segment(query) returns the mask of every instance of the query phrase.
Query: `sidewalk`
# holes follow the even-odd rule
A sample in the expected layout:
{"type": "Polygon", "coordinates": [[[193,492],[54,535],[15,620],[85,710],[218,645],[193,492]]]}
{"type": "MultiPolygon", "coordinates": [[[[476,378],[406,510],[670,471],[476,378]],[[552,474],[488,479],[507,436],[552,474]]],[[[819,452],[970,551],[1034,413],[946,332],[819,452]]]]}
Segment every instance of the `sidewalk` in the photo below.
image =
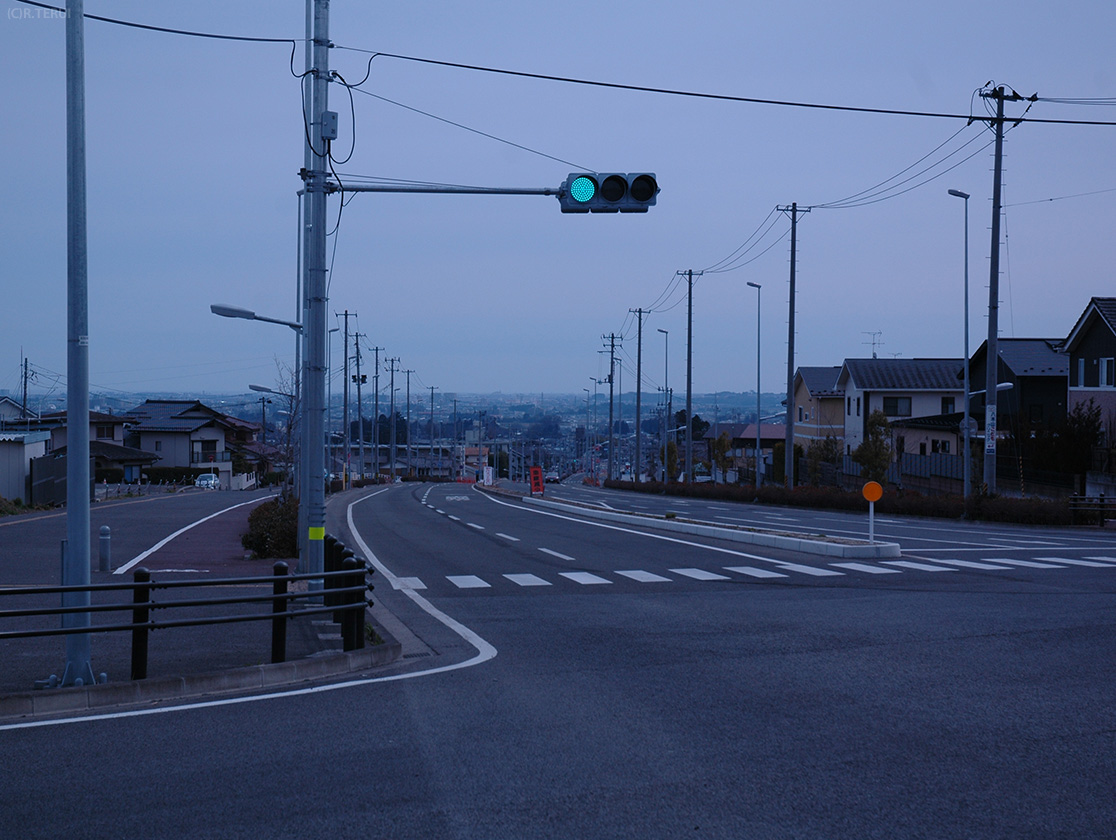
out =
{"type": "MultiPolygon", "coordinates": [[[[287,662],[270,665],[272,621],[260,620],[158,630],[150,633],[146,680],[131,681],[132,634],[128,631],[91,632],[91,664],[98,686],[34,689],[35,682],[62,675],[66,665],[66,636],[0,640],[0,718],[83,710],[205,694],[256,689],[344,673],[390,662],[399,657],[399,646],[386,630],[376,624],[368,611],[365,618],[385,643],[344,654],[339,627],[327,614],[300,617],[287,622],[287,662]]],[[[202,523],[145,558],[142,565],[150,569],[154,581],[272,575],[274,560],[250,560],[240,543],[251,507],[240,507],[202,523]],[[204,556],[207,572],[189,571],[204,556]]],[[[161,601],[206,599],[272,593],[271,584],[256,586],[203,586],[156,592],[155,599],[161,601]]],[[[185,608],[162,612],[161,618],[208,617],[270,612],[269,602],[185,608]]],[[[92,626],[129,623],[131,610],[93,613],[92,626]]],[[[93,592],[92,604],[131,603],[131,591],[93,592]]],[[[116,575],[92,570],[91,583],[131,583],[132,572],[116,575]]],[[[25,619],[21,627],[58,627],[58,618],[40,617],[25,619]]],[[[48,595],[38,602],[44,606],[58,606],[61,595],[48,595]]],[[[2,605],[6,609],[26,608],[32,604],[22,600],[2,605]]],[[[10,620],[1,629],[17,629],[10,620]]]]}

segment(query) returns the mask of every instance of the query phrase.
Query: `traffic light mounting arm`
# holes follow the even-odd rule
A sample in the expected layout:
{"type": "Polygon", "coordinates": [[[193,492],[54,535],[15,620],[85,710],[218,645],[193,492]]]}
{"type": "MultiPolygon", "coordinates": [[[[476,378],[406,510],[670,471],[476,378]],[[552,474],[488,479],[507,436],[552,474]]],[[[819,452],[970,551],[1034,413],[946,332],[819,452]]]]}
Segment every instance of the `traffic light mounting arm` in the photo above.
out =
{"type": "Polygon", "coordinates": [[[563,213],[610,212],[643,212],[656,203],[659,188],[654,173],[571,173],[559,187],[520,188],[409,184],[343,184],[336,181],[326,182],[326,192],[351,192],[450,194],[481,195],[536,195],[557,196],[563,213]]]}

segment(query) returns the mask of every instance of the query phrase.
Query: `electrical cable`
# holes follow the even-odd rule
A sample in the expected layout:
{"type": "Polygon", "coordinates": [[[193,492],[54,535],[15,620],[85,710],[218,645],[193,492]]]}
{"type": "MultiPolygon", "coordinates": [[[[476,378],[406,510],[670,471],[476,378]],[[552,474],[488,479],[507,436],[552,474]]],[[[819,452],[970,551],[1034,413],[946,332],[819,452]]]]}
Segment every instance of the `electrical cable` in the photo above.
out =
{"type": "Polygon", "coordinates": [[[359,93],[449,125],[539,156],[578,169],[589,171],[595,171],[590,168],[537,150],[448,119],[371,92],[361,89],[357,84],[351,87],[359,93]]]}
{"type": "MultiPolygon", "coordinates": [[[[136,29],[208,39],[256,43],[284,43],[291,44],[292,50],[290,62],[292,75],[299,79],[307,73],[299,74],[294,71],[294,58],[297,48],[297,44],[306,39],[274,38],[247,36],[238,36],[187,30],[144,24],[87,13],[83,13],[83,18],[136,29]]],[[[52,11],[68,14],[68,9],[30,0],[14,0],[22,4],[52,11]]]]}
{"type": "MultiPolygon", "coordinates": [[[[778,100],[643,86],[519,71],[383,52],[330,43],[331,48],[369,54],[369,74],[372,60],[379,57],[495,74],[630,91],[743,103],[886,115],[952,119],[972,121],[987,119],[966,115],[935,112],[839,105],[788,100],[778,100]]],[[[246,42],[269,43],[288,43],[292,45],[291,72],[297,79],[307,74],[294,73],[293,62],[297,43],[302,39],[237,36],[178,29],[144,24],[85,13],[85,18],[137,29],[202,38],[246,42]]],[[[1050,124],[1116,126],[1116,121],[1065,120],[1030,118],[1026,122],[1050,124]]],[[[66,9],[33,0],[15,0],[22,4],[53,11],[65,13],[66,9]]],[[[1039,101],[1037,95],[1031,101],[1039,101]]]]}
{"type": "MultiPolygon", "coordinates": [[[[334,44],[334,48],[372,55],[370,60],[380,57],[494,74],[579,85],[711,100],[809,109],[897,116],[907,116],[948,119],[962,119],[968,122],[994,119],[965,114],[826,104],[789,100],[778,100],[627,84],[536,73],[396,54],[334,44]]],[[[1030,118],[1026,122],[1051,124],[1116,126],[1116,121],[1065,120],[1030,118]]]]}

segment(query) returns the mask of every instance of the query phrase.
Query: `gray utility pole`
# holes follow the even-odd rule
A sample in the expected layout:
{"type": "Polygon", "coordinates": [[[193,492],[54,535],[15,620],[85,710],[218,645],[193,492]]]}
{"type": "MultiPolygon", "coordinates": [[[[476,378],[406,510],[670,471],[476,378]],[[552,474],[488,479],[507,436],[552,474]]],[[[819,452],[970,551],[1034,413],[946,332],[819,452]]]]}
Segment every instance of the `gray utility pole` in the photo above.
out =
{"type": "Polygon", "coordinates": [[[615,359],[615,333],[608,336],[610,343],[610,370],[608,379],[609,389],[609,425],[608,436],[609,448],[607,464],[607,474],[608,480],[612,480],[614,476],[614,385],[615,359]]]}
{"type": "MultiPolygon", "coordinates": [[[[303,421],[306,466],[300,503],[307,507],[306,550],[299,567],[312,575],[324,571],[326,447],[325,429],[327,369],[326,364],[326,346],[328,338],[327,309],[327,176],[329,144],[337,135],[336,119],[328,110],[329,56],[329,0],[313,0],[313,66],[310,72],[312,95],[311,114],[307,133],[311,165],[303,170],[304,189],[309,203],[305,260],[306,313],[303,320],[305,344],[303,360],[303,421]]],[[[310,581],[310,589],[321,590],[321,579],[310,581]]]]}
{"type": "Polygon", "coordinates": [[[390,442],[389,453],[389,474],[393,484],[395,477],[397,434],[395,418],[395,398],[394,375],[399,358],[389,358],[387,361],[389,366],[390,378],[389,384],[390,396],[389,438],[390,442]]]}
{"type": "Polygon", "coordinates": [[[785,486],[789,488],[794,487],[794,383],[795,365],[794,361],[796,286],[796,239],[798,214],[809,212],[809,208],[800,210],[795,202],[788,206],[777,207],[778,211],[791,214],[791,235],[788,340],[786,417],[785,452],[785,486]]]}
{"type": "Polygon", "coordinates": [[[985,424],[984,481],[988,495],[996,495],[996,458],[998,357],[998,311],[1002,162],[1004,127],[1004,101],[1022,101],[1021,96],[1012,90],[1009,95],[1002,86],[981,93],[982,97],[995,99],[997,112],[994,123],[995,143],[991,231],[988,330],[986,349],[985,424]]]}
{"type": "MultiPolygon", "coordinates": [[[[67,511],[67,542],[63,550],[62,586],[89,586],[90,579],[89,355],[87,257],[84,51],[84,10],[82,0],[68,0],[66,24],[67,220],[67,511]]],[[[61,685],[87,685],[95,682],[91,664],[91,639],[88,633],[66,635],[66,663],[61,685]]],[[[89,591],[63,593],[61,601],[64,608],[88,607],[91,601],[89,591]]],[[[63,628],[85,628],[91,625],[90,613],[64,614],[63,628]]]]}
{"type": "Polygon", "coordinates": [[[637,374],[635,450],[635,460],[634,479],[638,484],[641,480],[641,397],[642,375],[642,318],[643,312],[641,308],[635,310],[637,317],[637,374]]]}
{"type": "Polygon", "coordinates": [[[761,447],[762,443],[761,424],[761,402],[760,379],[761,369],[760,365],[761,343],[760,337],[761,317],[761,285],[750,281],[746,283],[757,290],[757,364],[756,427],[755,470],[755,485],[758,489],[762,486],[761,465],[761,447]]]}
{"type": "Polygon", "coordinates": [[[379,352],[386,348],[378,347],[372,347],[375,357],[374,380],[374,411],[373,434],[373,446],[375,454],[374,459],[374,470],[377,483],[379,482],[379,466],[380,462],[379,457],[380,453],[379,448],[379,394],[380,390],[379,383],[379,352]]]}
{"type": "Polygon", "coordinates": [[[662,448],[663,482],[667,484],[670,480],[667,470],[667,449],[669,442],[669,429],[673,423],[673,419],[670,415],[670,409],[668,400],[669,386],[669,331],[658,327],[658,332],[664,334],[664,382],[663,391],[664,397],[665,423],[662,429],[662,448]]]}
{"type": "Polygon", "coordinates": [[[429,437],[430,441],[429,460],[430,471],[432,474],[434,462],[433,456],[434,442],[434,392],[437,386],[429,386],[431,393],[431,399],[429,437]]]}
{"type": "Polygon", "coordinates": [[[693,459],[692,438],[693,428],[692,405],[692,303],[693,278],[695,274],[701,276],[704,272],[688,270],[676,272],[680,275],[686,275],[688,282],[687,313],[687,380],[686,403],[686,420],[685,483],[692,483],[693,477],[693,459]]]}
{"type": "Polygon", "coordinates": [[[350,417],[349,362],[350,358],[348,350],[349,344],[349,332],[348,325],[350,314],[346,309],[343,314],[344,320],[344,335],[343,346],[344,350],[343,395],[343,432],[342,439],[344,443],[343,474],[343,488],[351,487],[351,452],[352,446],[350,417]]]}
{"type": "Polygon", "coordinates": [[[365,474],[365,462],[364,439],[363,435],[362,386],[366,378],[361,371],[361,360],[360,339],[363,335],[358,332],[354,336],[356,370],[355,381],[357,393],[358,444],[358,463],[360,478],[363,482],[365,474]]]}
{"type": "Polygon", "coordinates": [[[413,475],[413,457],[412,444],[411,421],[410,375],[415,371],[411,369],[404,371],[406,375],[406,447],[408,464],[407,467],[407,475],[413,475]]]}

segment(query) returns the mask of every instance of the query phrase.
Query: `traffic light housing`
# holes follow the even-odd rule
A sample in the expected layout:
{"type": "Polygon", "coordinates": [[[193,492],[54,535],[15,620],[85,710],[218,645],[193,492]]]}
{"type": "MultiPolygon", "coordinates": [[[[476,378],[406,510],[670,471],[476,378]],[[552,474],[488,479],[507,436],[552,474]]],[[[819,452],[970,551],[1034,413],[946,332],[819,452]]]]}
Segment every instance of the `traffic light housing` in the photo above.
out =
{"type": "Polygon", "coordinates": [[[571,173],[561,186],[558,196],[563,213],[610,212],[646,212],[649,207],[655,204],[659,188],[654,173],[571,173]]]}

